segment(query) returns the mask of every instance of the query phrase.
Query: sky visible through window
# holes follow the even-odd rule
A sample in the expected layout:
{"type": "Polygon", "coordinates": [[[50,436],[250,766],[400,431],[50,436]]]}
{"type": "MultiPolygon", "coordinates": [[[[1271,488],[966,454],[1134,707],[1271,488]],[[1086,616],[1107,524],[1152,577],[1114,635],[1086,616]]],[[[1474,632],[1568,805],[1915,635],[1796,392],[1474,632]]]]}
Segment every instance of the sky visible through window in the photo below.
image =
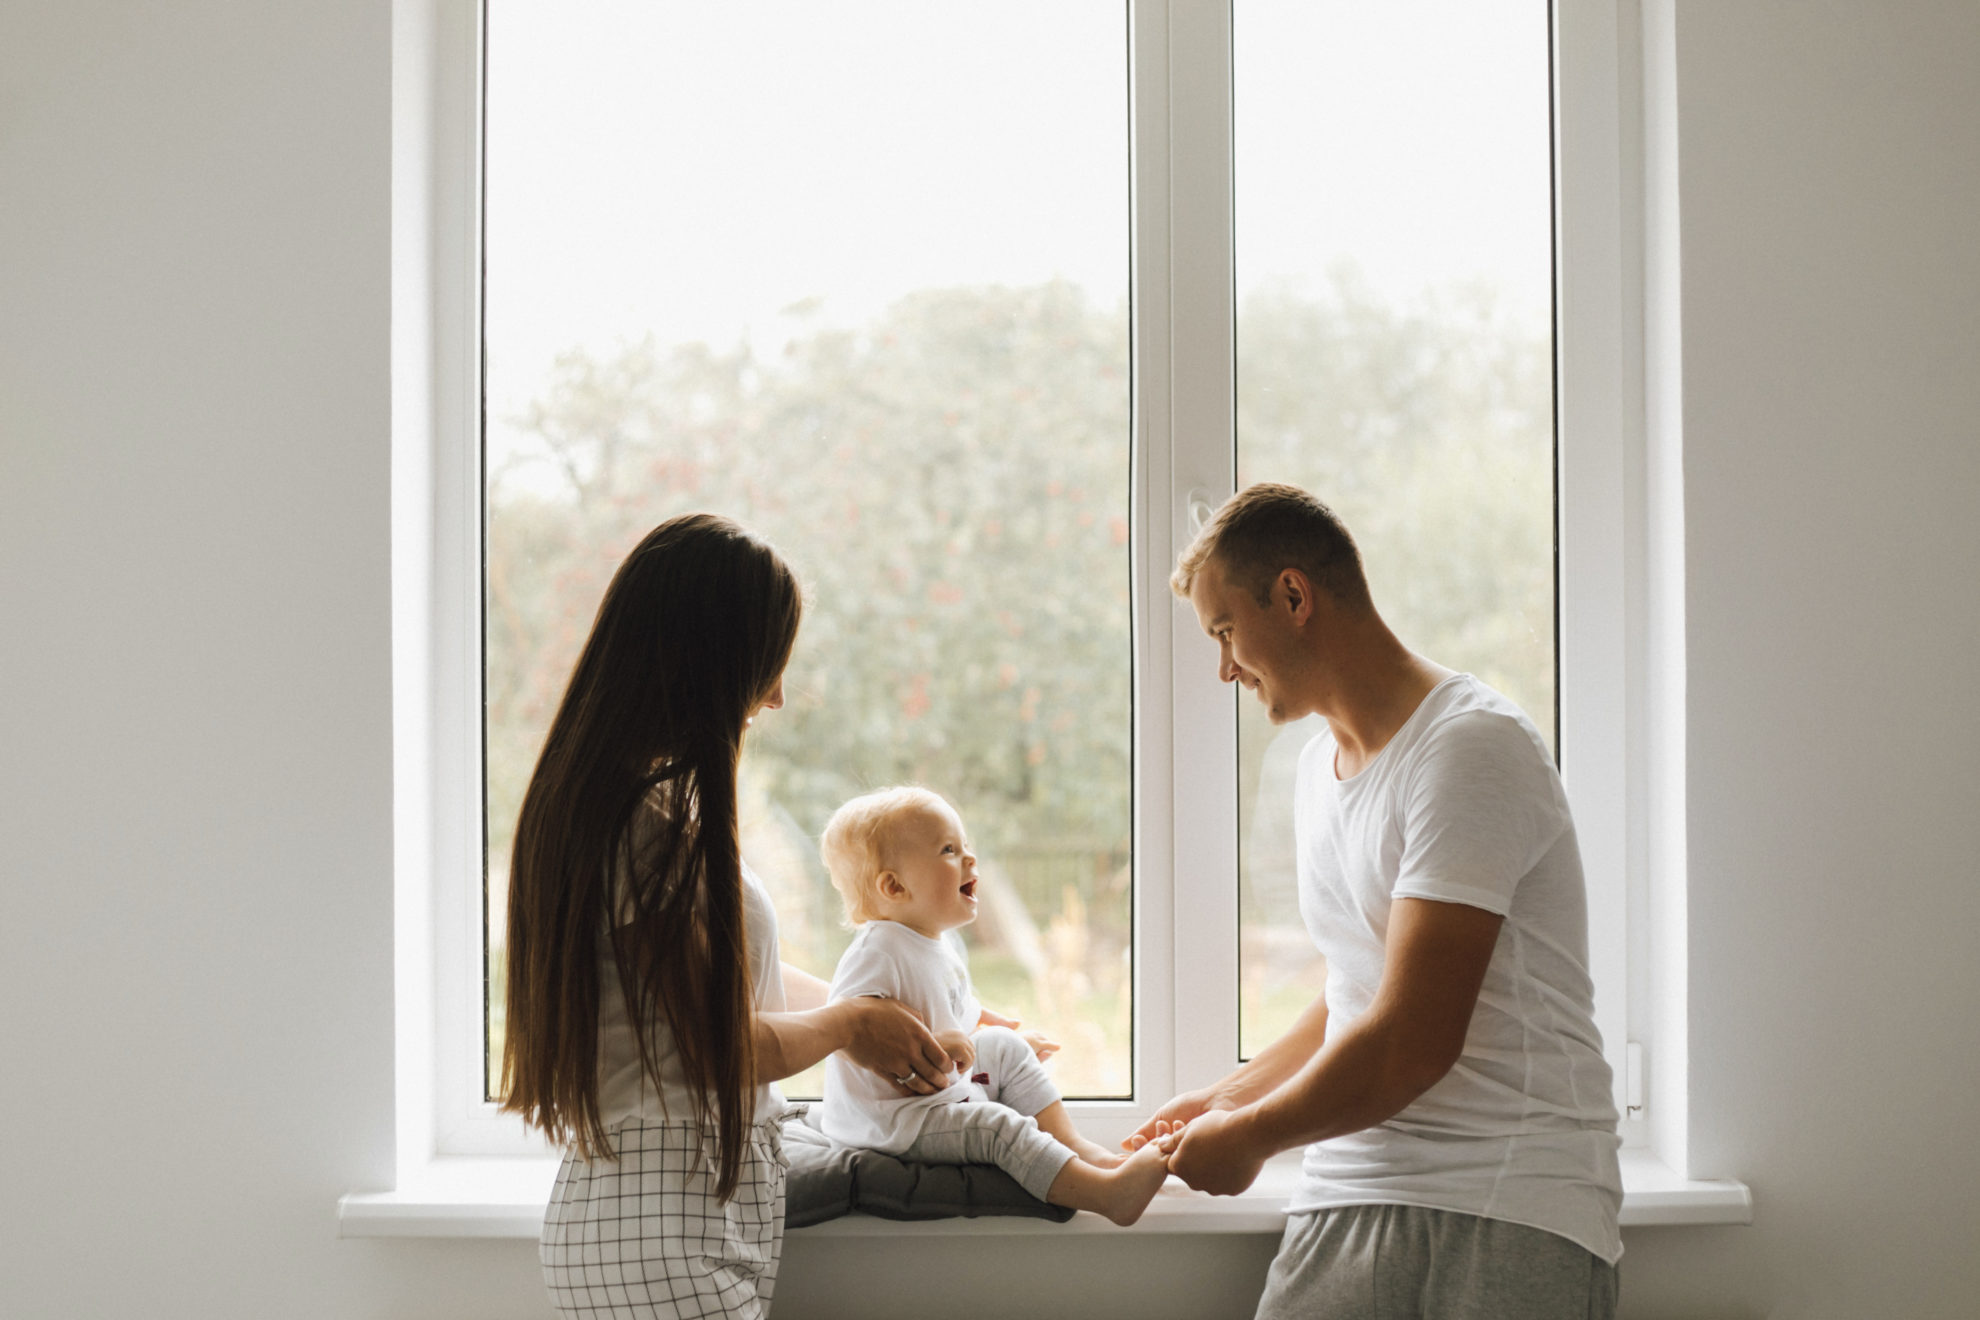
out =
{"type": "MultiPolygon", "coordinates": [[[[547,386],[559,353],[605,353],[640,338],[717,345],[789,334],[784,310],[807,303],[832,324],[858,325],[903,293],[932,285],[1074,283],[1104,306],[1127,292],[1126,208],[1108,226],[996,224],[1011,211],[1049,217],[1094,183],[1127,196],[1125,7],[1112,3],[1012,3],[970,10],[969,22],[928,3],[545,4],[537,0],[492,0],[487,219],[489,253],[555,253],[554,263],[503,272],[505,295],[488,306],[491,459],[532,451],[532,439],[513,422],[547,386]],[[1123,133],[1106,160],[1061,148],[1067,123],[1118,123],[1123,133]],[[708,52],[747,50],[753,95],[733,95],[734,71],[708,52]],[[856,140],[867,167],[845,178],[845,155],[822,147],[856,140]],[[785,221],[802,213],[808,241],[785,242],[785,221]],[[858,206],[817,204],[850,193],[858,206]],[[679,185],[712,177],[720,189],[679,185]],[[1094,51],[1121,52],[1097,68],[1094,51]]],[[[1404,306],[1428,292],[1482,279],[1504,289],[1519,316],[1544,323],[1550,306],[1529,287],[1534,234],[1547,235],[1551,210],[1545,146],[1513,164],[1489,145],[1519,138],[1547,97],[1545,4],[1455,2],[1368,5],[1246,0],[1236,13],[1241,159],[1290,160],[1311,137],[1314,110],[1354,130],[1334,137],[1329,178],[1291,169],[1249,178],[1238,291],[1350,262],[1384,302],[1404,306]],[[1342,193],[1392,193],[1407,161],[1420,177],[1454,181],[1412,218],[1407,207],[1341,207],[1342,193]],[[1398,81],[1390,60],[1324,56],[1374,47],[1408,53],[1414,76],[1398,81]],[[1421,86],[1452,88],[1451,101],[1397,93],[1421,86]],[[1491,202],[1449,211],[1452,193],[1491,202]],[[1280,34],[1274,41],[1246,41],[1246,27],[1280,34]]]]}

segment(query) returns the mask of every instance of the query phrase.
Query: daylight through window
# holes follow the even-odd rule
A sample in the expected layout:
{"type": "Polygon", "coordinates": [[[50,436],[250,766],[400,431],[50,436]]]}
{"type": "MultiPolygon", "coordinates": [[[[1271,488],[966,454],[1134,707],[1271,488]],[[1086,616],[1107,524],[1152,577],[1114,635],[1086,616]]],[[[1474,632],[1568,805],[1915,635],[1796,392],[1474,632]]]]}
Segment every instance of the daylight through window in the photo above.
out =
{"type": "MultiPolygon", "coordinates": [[[[1286,481],[1319,493],[1355,532],[1378,607],[1407,646],[1505,691],[1552,737],[1556,702],[1551,134],[1548,7],[1544,0],[1422,0],[1377,6],[1346,0],[1238,0],[1233,13],[1237,482],[1286,481]]],[[[1321,989],[1325,971],[1296,907],[1292,829],[1293,771],[1315,721],[1273,729],[1255,701],[1239,700],[1241,1052],[1247,1057],[1280,1034],[1321,989]]]]}
{"type": "MultiPolygon", "coordinates": [[[[752,731],[742,774],[743,853],[775,892],[786,959],[828,978],[849,936],[815,844],[830,811],[861,790],[908,781],[934,788],[956,803],[981,855],[981,916],[965,933],[980,999],[1062,1041],[1056,1076],[1069,1097],[1122,1097],[1132,1090],[1127,31],[1118,5],[1006,4],[992,10],[898,4],[570,5],[493,0],[487,12],[485,581],[488,1061],[500,1063],[504,889],[515,817],[539,744],[606,581],[625,551],[657,521],[692,508],[726,512],[763,534],[792,562],[806,588],[806,614],[780,712],[752,731]]],[[[813,1075],[785,1089],[815,1095],[813,1075]]]]}

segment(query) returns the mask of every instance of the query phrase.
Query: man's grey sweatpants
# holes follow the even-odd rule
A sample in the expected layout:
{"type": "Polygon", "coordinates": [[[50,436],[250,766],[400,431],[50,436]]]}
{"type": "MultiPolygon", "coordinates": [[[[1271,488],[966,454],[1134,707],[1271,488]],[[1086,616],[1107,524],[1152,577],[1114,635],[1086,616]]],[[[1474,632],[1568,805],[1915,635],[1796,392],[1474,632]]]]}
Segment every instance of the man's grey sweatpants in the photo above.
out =
{"type": "Polygon", "coordinates": [[[1567,1238],[1539,1229],[1450,1211],[1413,1206],[1363,1204],[1290,1215],[1255,1320],[1599,1320],[1613,1320],[1618,1296],[1618,1269],[1567,1238]]]}

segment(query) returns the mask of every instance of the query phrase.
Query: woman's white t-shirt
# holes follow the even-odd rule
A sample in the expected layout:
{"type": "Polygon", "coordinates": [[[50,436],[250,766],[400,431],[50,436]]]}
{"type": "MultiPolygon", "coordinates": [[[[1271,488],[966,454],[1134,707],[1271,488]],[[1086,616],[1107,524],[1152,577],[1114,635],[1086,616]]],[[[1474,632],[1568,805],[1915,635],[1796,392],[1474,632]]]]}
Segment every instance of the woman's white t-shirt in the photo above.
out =
{"type": "MultiPolygon", "coordinates": [[[[599,1100],[602,1120],[607,1128],[633,1117],[654,1121],[691,1118],[696,1114],[695,1093],[686,1081],[671,1031],[663,1017],[649,1024],[649,1038],[661,1085],[657,1087],[643,1069],[610,941],[600,936],[599,1100]]],[[[745,864],[741,871],[754,1005],[757,1012],[779,1012],[786,1008],[779,954],[779,935],[774,906],[761,880],[745,864]]],[[[756,1088],[755,1117],[759,1123],[776,1117],[786,1107],[780,1090],[770,1083],[756,1088]]]]}
{"type": "Polygon", "coordinates": [[[1342,782],[1335,773],[1336,739],[1325,730],[1304,749],[1298,767],[1295,813],[1300,910],[1309,934],[1326,960],[1330,1034],[1367,1011],[1380,984],[1391,905],[1404,896],[1473,906],[1505,917],[1458,1063],[1443,1079],[1388,1122],[1307,1148],[1291,1212],[1369,1203],[1430,1206],[1533,1226],[1565,1236],[1611,1263],[1622,1254],[1617,1222],[1621,1196],[1612,1083],[1593,1018],[1593,985],[1588,970],[1586,897],[1575,832],[1559,776],[1540,734],[1514,703],[1468,674],[1438,684],[1388,744],[1354,778],[1342,782]]]}
{"type": "MultiPolygon", "coordinates": [[[[973,1034],[983,1010],[973,992],[961,943],[952,933],[936,940],[897,922],[876,919],[860,926],[835,971],[827,1002],[866,996],[894,999],[919,1015],[932,1034],[954,1029],[973,1034]]],[[[916,1140],[931,1109],[985,1098],[986,1091],[957,1076],[946,1088],[928,1095],[903,1096],[884,1079],[836,1053],[828,1057],[819,1126],[825,1134],[840,1143],[899,1154],[916,1140]]]]}

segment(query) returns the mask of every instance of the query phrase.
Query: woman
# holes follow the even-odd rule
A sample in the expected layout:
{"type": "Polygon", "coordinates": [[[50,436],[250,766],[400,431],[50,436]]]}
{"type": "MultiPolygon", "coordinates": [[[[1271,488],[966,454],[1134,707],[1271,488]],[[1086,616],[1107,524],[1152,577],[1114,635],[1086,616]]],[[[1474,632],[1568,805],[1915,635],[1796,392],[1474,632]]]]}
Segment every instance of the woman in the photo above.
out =
{"type": "Polygon", "coordinates": [[[838,1049],[907,1092],[928,1093],[947,1080],[948,1058],[924,1027],[899,1005],[874,999],[823,1007],[823,983],[779,964],[775,914],[764,887],[740,860],[737,830],[737,766],[745,729],[756,715],[782,706],[782,677],[800,621],[801,599],[793,574],[769,546],[726,518],[694,513],[663,522],[633,550],[613,578],[548,734],[521,808],[513,857],[508,920],[507,1024],[503,1055],[504,1105],[568,1149],[547,1212],[540,1253],[554,1304],[566,1316],[756,1317],[768,1314],[782,1238],[784,1167],[777,1124],[783,1100],[769,1082],[801,1071],[838,1049]]]}

